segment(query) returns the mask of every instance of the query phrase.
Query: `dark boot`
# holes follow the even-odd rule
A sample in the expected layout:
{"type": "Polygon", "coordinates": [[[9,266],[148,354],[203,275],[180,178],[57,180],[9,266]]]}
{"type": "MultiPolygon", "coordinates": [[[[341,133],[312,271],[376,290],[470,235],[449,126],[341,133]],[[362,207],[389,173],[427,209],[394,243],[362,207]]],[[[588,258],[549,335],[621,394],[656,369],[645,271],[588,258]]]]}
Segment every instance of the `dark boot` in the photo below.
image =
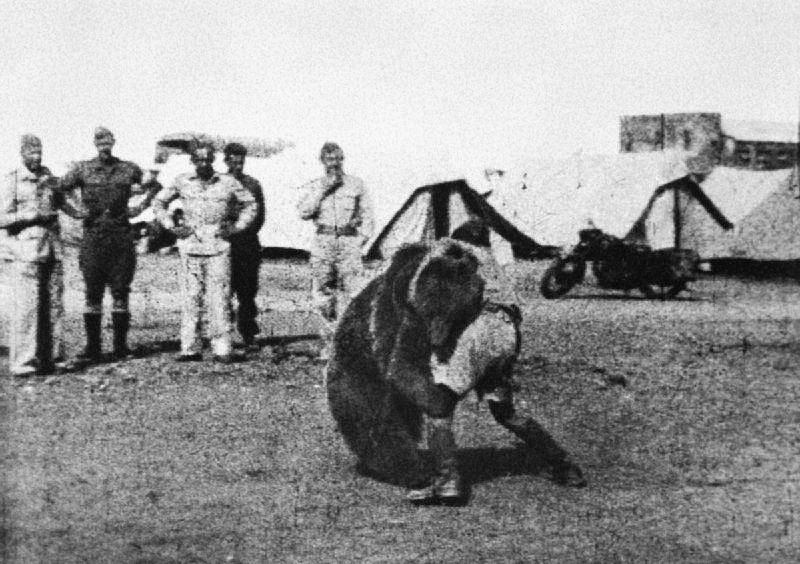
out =
{"type": "Polygon", "coordinates": [[[425,505],[436,503],[455,504],[459,505],[465,502],[467,498],[467,494],[458,470],[457,457],[457,447],[452,429],[452,417],[446,418],[432,418],[428,420],[428,446],[433,457],[435,468],[435,474],[431,480],[425,484],[411,489],[407,492],[406,499],[414,504],[425,505]]]}
{"type": "Polygon", "coordinates": [[[463,501],[466,497],[464,485],[458,469],[457,456],[457,447],[452,427],[452,418],[441,419],[431,419],[428,438],[429,447],[433,455],[437,470],[437,476],[434,483],[434,489],[436,498],[445,502],[452,502],[457,503],[463,501]]]}
{"type": "Polygon", "coordinates": [[[78,359],[82,361],[97,362],[101,359],[101,330],[102,314],[98,313],[84,313],[84,324],[86,336],[86,346],[83,352],[78,355],[78,359]]]}
{"type": "Polygon", "coordinates": [[[128,348],[127,343],[127,336],[130,324],[130,312],[112,312],[113,340],[113,357],[117,360],[122,360],[131,357],[131,352],[128,348]]]}

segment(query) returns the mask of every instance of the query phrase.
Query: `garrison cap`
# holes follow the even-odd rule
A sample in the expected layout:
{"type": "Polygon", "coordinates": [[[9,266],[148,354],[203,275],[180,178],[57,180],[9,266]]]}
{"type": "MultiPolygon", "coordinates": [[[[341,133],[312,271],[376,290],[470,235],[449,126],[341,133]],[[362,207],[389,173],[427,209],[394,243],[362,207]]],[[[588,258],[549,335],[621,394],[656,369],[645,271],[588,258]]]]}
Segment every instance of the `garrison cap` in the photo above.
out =
{"type": "Polygon", "coordinates": [[[109,140],[114,141],[114,136],[112,132],[107,128],[103,126],[98,126],[94,132],[94,141],[105,140],[109,140]]]}
{"type": "Polygon", "coordinates": [[[26,133],[21,136],[20,147],[21,145],[21,150],[30,149],[34,149],[36,148],[41,149],[42,145],[40,138],[34,134],[26,133]]]}

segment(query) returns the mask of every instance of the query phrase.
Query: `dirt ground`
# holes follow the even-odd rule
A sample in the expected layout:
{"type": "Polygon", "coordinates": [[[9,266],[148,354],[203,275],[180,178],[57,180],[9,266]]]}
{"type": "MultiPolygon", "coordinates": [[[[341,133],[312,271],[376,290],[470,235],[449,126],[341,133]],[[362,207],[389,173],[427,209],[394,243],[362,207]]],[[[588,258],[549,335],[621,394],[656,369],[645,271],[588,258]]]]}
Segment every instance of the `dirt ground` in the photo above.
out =
{"type": "MultiPolygon", "coordinates": [[[[359,475],[327,412],[313,320],[306,312],[307,265],[301,263],[265,261],[262,268],[261,319],[265,348],[246,362],[234,365],[175,364],[179,320],[175,256],[142,255],[134,289],[132,342],[142,357],[123,363],[106,363],[79,373],[21,383],[9,378],[5,358],[0,365],[2,520],[0,560],[10,563],[135,563],[382,562],[735,563],[800,561],[800,524],[794,513],[800,505],[799,406],[800,288],[795,280],[752,281],[708,275],[677,301],[651,301],[584,285],[556,302],[542,299],[534,287],[547,263],[522,263],[515,274],[524,301],[524,347],[518,370],[520,407],[532,413],[578,461],[590,483],[584,490],[559,487],[540,472],[537,458],[492,421],[485,406],[470,398],[458,409],[457,424],[463,472],[472,484],[472,498],[466,507],[413,507],[404,502],[402,489],[359,475]]],[[[68,338],[75,352],[81,344],[80,281],[71,263],[68,272],[68,338]]]]}

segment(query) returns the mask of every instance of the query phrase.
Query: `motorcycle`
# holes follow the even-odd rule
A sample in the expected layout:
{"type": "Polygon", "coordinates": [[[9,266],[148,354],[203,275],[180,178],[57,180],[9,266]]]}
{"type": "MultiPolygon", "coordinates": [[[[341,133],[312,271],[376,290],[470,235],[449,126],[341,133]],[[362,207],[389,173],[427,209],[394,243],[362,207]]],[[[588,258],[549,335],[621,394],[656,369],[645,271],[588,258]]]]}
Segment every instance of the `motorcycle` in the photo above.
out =
{"type": "Polygon", "coordinates": [[[637,288],[648,298],[672,299],[687,288],[687,283],[696,280],[700,256],[691,249],[665,249],[653,250],[650,246],[621,239],[594,228],[579,231],[579,243],[567,254],[556,259],[545,272],[540,284],[541,293],[546,299],[560,298],[576,285],[584,280],[587,262],[592,262],[592,271],[600,288],[629,291],[637,288]]]}

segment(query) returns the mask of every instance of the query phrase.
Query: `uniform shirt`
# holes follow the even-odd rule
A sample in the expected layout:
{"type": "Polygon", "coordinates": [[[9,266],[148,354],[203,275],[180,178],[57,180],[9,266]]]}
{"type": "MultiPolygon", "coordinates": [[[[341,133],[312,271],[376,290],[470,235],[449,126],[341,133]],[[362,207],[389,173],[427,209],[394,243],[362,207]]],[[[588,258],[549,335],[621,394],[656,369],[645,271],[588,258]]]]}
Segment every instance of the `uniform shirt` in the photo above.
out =
{"type": "Polygon", "coordinates": [[[186,173],[178,176],[172,185],[161,190],[154,199],[154,207],[157,217],[163,224],[168,225],[167,207],[172,200],[179,199],[182,204],[184,216],[184,225],[194,230],[193,234],[177,242],[178,247],[183,253],[191,255],[212,256],[226,252],[231,244],[220,237],[220,228],[223,222],[233,224],[235,232],[245,231],[257,216],[257,200],[243,185],[230,175],[215,173],[209,180],[203,180],[194,173],[186,173]]]}
{"type": "Polygon", "coordinates": [[[342,180],[343,184],[332,193],[320,200],[320,196],[324,191],[324,177],[316,179],[308,183],[301,188],[303,193],[298,203],[298,210],[302,219],[307,220],[313,220],[318,227],[333,228],[341,229],[347,227],[353,228],[366,240],[372,236],[374,225],[373,207],[371,199],[361,179],[348,175],[343,175],[342,180]]]}
{"type": "Polygon", "coordinates": [[[259,181],[253,177],[245,174],[239,180],[243,187],[249,191],[253,196],[255,200],[257,208],[255,217],[251,224],[241,233],[238,234],[230,240],[232,244],[258,242],[258,234],[264,224],[266,212],[265,205],[265,200],[262,187],[259,181]]]}
{"type": "Polygon", "coordinates": [[[129,228],[128,213],[129,201],[132,195],[132,186],[141,184],[143,175],[142,171],[137,164],[113,157],[106,164],[97,157],[87,161],[80,162],[62,178],[62,187],[66,190],[81,188],[81,201],[88,215],[84,220],[84,228],[90,232],[105,232],[123,230],[129,228]]]}
{"type": "Polygon", "coordinates": [[[24,166],[7,174],[0,188],[0,228],[4,228],[6,235],[4,245],[13,260],[28,262],[39,262],[53,258],[60,259],[62,251],[61,247],[59,221],[53,221],[46,225],[27,225],[16,234],[8,233],[7,228],[13,228],[20,222],[28,222],[40,213],[49,213],[58,209],[57,196],[52,189],[41,183],[52,176],[48,168],[42,167],[37,173],[33,173],[24,166]]]}

